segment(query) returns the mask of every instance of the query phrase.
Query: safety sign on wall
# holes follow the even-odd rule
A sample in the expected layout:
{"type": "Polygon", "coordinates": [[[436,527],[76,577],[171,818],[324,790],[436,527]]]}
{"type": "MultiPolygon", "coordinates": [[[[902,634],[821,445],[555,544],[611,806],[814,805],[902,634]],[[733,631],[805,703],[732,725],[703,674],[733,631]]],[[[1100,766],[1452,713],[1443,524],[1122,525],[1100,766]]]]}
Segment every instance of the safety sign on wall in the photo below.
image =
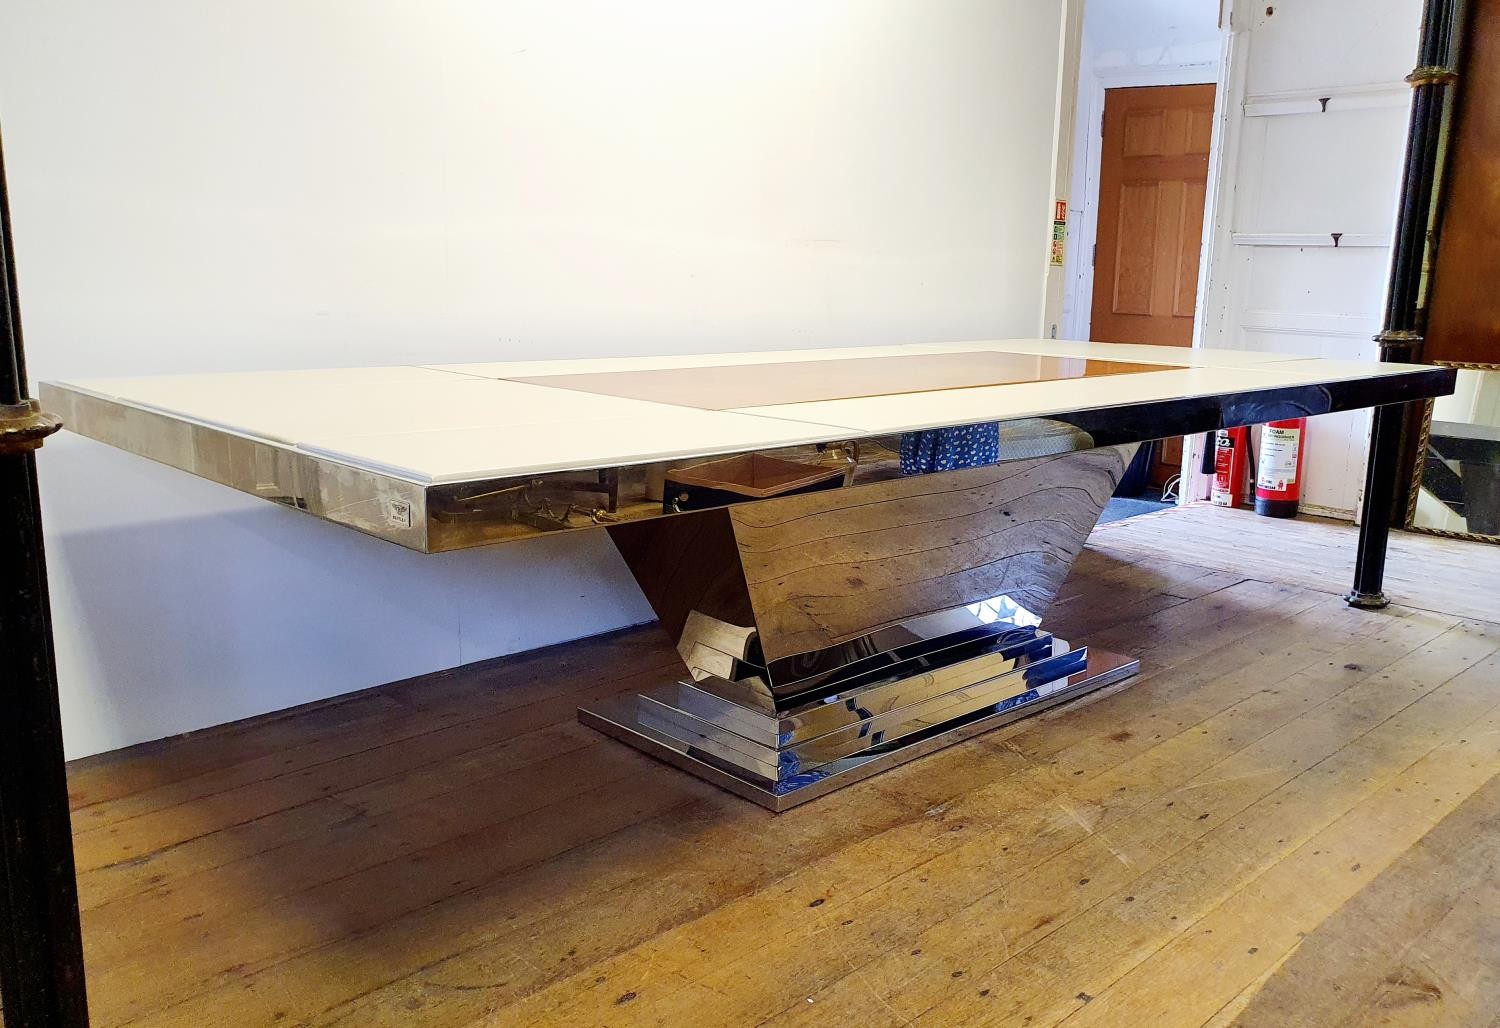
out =
{"type": "Polygon", "coordinates": [[[1050,267],[1064,267],[1067,211],[1067,203],[1063,200],[1056,200],[1055,205],[1050,256],[1050,267]]]}

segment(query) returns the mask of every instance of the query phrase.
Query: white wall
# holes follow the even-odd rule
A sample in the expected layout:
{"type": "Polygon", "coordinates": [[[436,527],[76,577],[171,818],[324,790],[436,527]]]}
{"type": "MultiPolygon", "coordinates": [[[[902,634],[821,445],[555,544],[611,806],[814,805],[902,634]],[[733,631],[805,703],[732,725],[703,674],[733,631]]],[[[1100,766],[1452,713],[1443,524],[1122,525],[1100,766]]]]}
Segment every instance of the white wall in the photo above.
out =
{"type": "Polygon", "coordinates": [[[1085,32],[1098,62],[1104,64],[1173,64],[1194,61],[1206,44],[1209,60],[1216,56],[1219,31],[1220,0],[1086,0],[1085,32]]]}
{"type": "MultiPolygon", "coordinates": [[[[1372,337],[1379,329],[1406,132],[1410,90],[1402,80],[1415,63],[1421,0],[1369,0],[1356,6],[1342,0],[1270,3],[1235,0],[1226,130],[1212,251],[1205,281],[1201,332],[1212,345],[1371,360],[1379,355],[1372,337]],[[1339,248],[1333,247],[1333,232],[1342,233],[1339,248]]],[[[1360,501],[1367,453],[1368,411],[1314,418],[1309,429],[1302,508],[1335,517],[1353,518],[1360,501]]]]}
{"type": "MultiPolygon", "coordinates": [[[[23,303],[34,378],[849,344],[1035,334],[1040,328],[1063,2],[1046,0],[771,0],[739,5],[686,0],[397,3],[6,0],[0,8],[0,108],[10,169],[23,303]]],[[[650,617],[604,536],[592,533],[487,551],[424,558],[67,435],[47,445],[41,458],[68,751],[78,756],[650,617]]]]}

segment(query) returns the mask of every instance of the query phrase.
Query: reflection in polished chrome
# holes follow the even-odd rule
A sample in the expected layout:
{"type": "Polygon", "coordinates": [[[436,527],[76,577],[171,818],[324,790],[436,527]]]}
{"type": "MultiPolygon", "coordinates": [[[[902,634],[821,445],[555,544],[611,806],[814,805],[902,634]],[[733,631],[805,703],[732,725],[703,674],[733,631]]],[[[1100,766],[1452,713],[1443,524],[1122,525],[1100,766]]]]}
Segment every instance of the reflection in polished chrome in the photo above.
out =
{"type": "Polygon", "coordinates": [[[680,683],[579,712],[585,721],[659,755],[675,751],[691,768],[737,779],[744,793],[779,809],[813,784],[848,779],[844,772],[883,756],[898,762],[909,746],[931,747],[962,728],[1129,676],[1135,663],[1069,646],[1041,629],[1042,618],[1133,454],[1133,445],[889,480],[854,488],[824,489],[656,521],[613,525],[609,533],[685,662],[687,674],[680,683]]]}
{"type": "Polygon", "coordinates": [[[853,640],[769,663],[765,662],[756,630],[719,621],[696,611],[689,614],[677,646],[694,680],[703,683],[715,681],[719,690],[739,690],[745,700],[753,704],[774,703],[778,697],[798,697],[811,691],[890,671],[918,658],[941,661],[943,653],[967,646],[966,651],[952,656],[973,656],[978,648],[1002,645],[1014,629],[1040,625],[1040,618],[1004,595],[872,631],[853,640]]]}
{"type": "Polygon", "coordinates": [[[1081,671],[1087,663],[1087,650],[1063,647],[1041,658],[980,659],[952,668],[949,674],[925,675],[903,681],[909,703],[890,709],[846,705],[832,709],[850,715],[814,734],[803,724],[771,744],[746,739],[732,719],[712,717],[713,711],[698,709],[707,719],[681,707],[680,697],[671,690],[640,696],[637,716],[641,724],[700,746],[714,745],[725,762],[740,768],[777,788],[838,758],[881,747],[918,732],[984,711],[994,712],[1017,705],[1025,695],[1081,671]],[[813,736],[798,742],[800,731],[813,736]]]}
{"type": "Polygon", "coordinates": [[[998,622],[1008,623],[1023,626],[1034,626],[1040,624],[1040,618],[1015,604],[1007,595],[990,598],[968,606],[966,609],[984,624],[992,624],[998,622]]]}
{"type": "Polygon", "coordinates": [[[889,665],[878,673],[841,678],[835,687],[815,690],[786,704],[783,708],[748,707],[737,701],[737,693],[716,680],[678,683],[676,705],[703,720],[733,726],[731,730],[763,745],[778,746],[805,740],[944,693],[963,686],[977,683],[1054,654],[1054,640],[1048,633],[1022,630],[981,640],[982,647],[961,645],[889,665]]]}
{"type": "Polygon", "coordinates": [[[1427,411],[1419,444],[1425,451],[1417,467],[1417,477],[1411,488],[1408,525],[1415,530],[1500,543],[1500,364],[1490,368],[1465,368],[1458,370],[1455,394],[1437,399],[1427,411]]]}
{"type": "Polygon", "coordinates": [[[1085,669],[1065,679],[1041,686],[1007,709],[986,711],[904,737],[898,745],[867,750],[825,764],[813,771],[772,788],[753,780],[737,768],[727,767],[705,750],[685,740],[653,730],[640,723],[636,696],[621,695],[578,711],[581,722],[770,810],[780,812],[972,737],[1127,679],[1139,670],[1139,661],[1095,649],[1090,651],[1085,669]]]}

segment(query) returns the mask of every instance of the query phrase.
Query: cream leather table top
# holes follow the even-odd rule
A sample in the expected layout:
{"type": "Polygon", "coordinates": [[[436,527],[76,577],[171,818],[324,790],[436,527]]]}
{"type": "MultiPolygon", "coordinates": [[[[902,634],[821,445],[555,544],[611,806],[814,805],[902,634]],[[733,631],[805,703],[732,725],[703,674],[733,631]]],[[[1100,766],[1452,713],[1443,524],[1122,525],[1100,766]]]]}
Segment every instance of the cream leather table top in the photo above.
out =
{"type": "MultiPolygon", "coordinates": [[[[43,399],[80,433],[422,550],[477,544],[488,539],[444,542],[408,531],[406,501],[421,503],[433,489],[470,484],[497,486],[530,476],[609,469],[860,439],[973,423],[1061,417],[1208,398],[1327,394],[1349,384],[1326,409],[1349,409],[1442,393],[1439,368],[1327,360],[1287,354],[1036,340],[1008,340],[800,351],[92,379],[43,384],[43,399]]],[[[1218,426],[1194,422],[1190,428],[1164,424],[1160,436],[1218,426]]]]}
{"type": "Polygon", "coordinates": [[[441,483],[639,463],[978,422],[1036,417],[1088,408],[1395,375],[1426,369],[1408,365],[1337,361],[1268,353],[1032,340],[713,355],[238,373],[77,380],[56,386],[305,451],[328,459],[424,483],[441,483]],[[1154,373],[978,386],[816,401],[758,404],[718,411],[541,385],[546,377],[679,368],[722,369],[727,376],[738,366],[958,353],[966,351],[1122,361],[1163,367],[1154,373]]]}

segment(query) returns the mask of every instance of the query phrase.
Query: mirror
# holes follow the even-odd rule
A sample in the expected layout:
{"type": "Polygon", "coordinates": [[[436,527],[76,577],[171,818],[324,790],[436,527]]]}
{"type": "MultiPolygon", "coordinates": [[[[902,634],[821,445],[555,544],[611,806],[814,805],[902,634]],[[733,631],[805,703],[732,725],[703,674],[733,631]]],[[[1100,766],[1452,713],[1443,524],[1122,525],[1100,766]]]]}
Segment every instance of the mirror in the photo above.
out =
{"type": "Polygon", "coordinates": [[[1423,452],[1419,461],[1409,524],[1412,529],[1500,542],[1500,365],[1490,369],[1460,368],[1454,395],[1435,399],[1430,408],[1423,452]]]}

